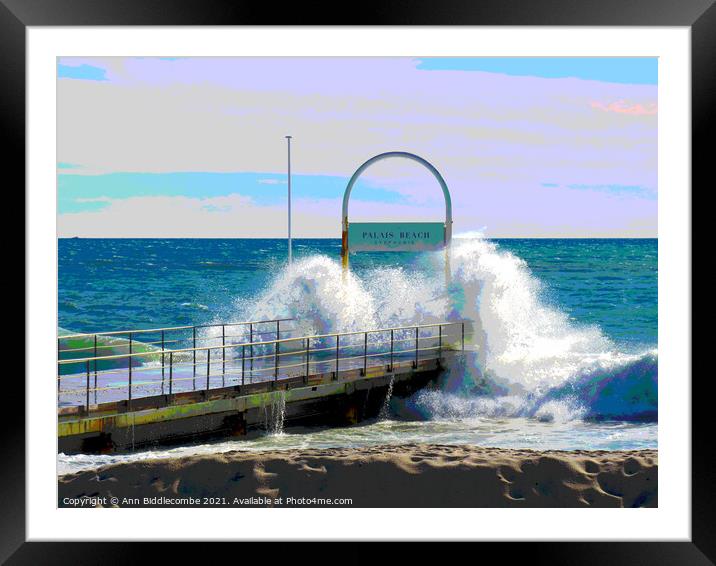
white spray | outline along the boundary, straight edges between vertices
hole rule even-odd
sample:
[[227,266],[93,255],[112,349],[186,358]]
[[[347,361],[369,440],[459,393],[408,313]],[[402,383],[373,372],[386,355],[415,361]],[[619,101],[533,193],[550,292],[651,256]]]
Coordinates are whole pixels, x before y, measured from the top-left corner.
[[458,398],[434,392],[425,393],[422,400],[436,417],[479,415],[529,415],[545,420],[574,418],[580,415],[581,407],[573,400],[536,405],[533,400],[579,375],[624,364],[639,356],[620,353],[614,344],[596,326],[577,326],[566,315],[541,299],[542,285],[522,260],[480,236],[454,239],[451,254],[451,286],[448,293],[442,274],[442,254],[435,254],[435,268],[432,275],[423,275],[398,268],[381,268],[362,273],[360,278],[352,273],[344,274],[339,262],[325,256],[314,256],[296,261],[278,276],[267,291],[243,309],[243,316],[255,320],[288,317],[297,319],[300,332],[342,332],[398,325],[407,325],[463,318],[474,322],[468,348],[475,352],[475,365],[479,370],[466,373],[487,378],[503,390],[499,397]]

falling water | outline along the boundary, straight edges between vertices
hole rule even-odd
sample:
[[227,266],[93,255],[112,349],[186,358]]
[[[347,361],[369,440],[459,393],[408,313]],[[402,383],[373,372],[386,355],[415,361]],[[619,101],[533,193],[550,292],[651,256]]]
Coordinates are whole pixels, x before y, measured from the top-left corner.
[[390,401],[392,396],[394,383],[394,373],[391,373],[391,376],[386,396],[383,405],[379,414],[379,420],[385,420],[388,418]]
[[270,407],[270,415],[266,407],[265,408],[266,427],[269,433],[273,435],[282,435],[284,426],[286,403],[286,394],[285,390],[274,392]]

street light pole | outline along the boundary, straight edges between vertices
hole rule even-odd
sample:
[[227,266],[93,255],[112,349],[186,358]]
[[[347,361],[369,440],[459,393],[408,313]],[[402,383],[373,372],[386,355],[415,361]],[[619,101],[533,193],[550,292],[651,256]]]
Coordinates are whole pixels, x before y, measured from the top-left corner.
[[286,137],[288,145],[288,260],[289,266],[292,262],[292,247],[291,224],[291,142],[292,136],[289,135],[284,137]]

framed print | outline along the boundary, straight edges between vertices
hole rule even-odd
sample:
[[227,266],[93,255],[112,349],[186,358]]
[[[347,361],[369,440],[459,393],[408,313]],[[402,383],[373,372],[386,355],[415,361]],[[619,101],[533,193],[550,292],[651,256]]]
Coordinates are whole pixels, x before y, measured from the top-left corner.
[[518,548],[545,561],[711,563],[713,518],[704,386],[693,366],[691,339],[692,185],[705,182],[713,87],[715,8],[707,1],[674,6],[537,3],[526,13],[517,3],[365,7],[355,23],[333,18],[332,10],[268,15],[242,4],[221,9],[184,3],[159,14],[139,4],[3,2],[3,114],[7,167],[26,188],[26,382],[8,379],[8,406],[24,401],[24,418],[7,419],[2,554],[11,563],[106,561],[140,553],[125,541],[550,541]]

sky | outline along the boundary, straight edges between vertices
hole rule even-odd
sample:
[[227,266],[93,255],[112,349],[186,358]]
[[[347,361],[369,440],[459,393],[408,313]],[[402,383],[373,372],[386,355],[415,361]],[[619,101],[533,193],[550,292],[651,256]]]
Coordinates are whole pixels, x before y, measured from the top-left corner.
[[[58,58],[57,113],[58,236],[66,237],[285,237],[287,226],[287,136],[291,135],[293,237],[341,237],[341,202],[348,179],[365,160],[385,151],[404,151],[423,156],[439,170],[451,191],[455,234],[479,231],[490,237],[657,237],[657,58],[413,58],[295,57],[127,58]],[[430,171],[413,161],[393,157],[367,168],[350,194],[350,221],[439,221],[445,217],[443,193]]]

